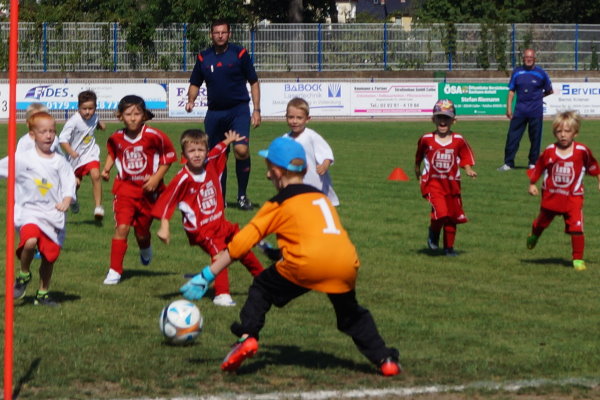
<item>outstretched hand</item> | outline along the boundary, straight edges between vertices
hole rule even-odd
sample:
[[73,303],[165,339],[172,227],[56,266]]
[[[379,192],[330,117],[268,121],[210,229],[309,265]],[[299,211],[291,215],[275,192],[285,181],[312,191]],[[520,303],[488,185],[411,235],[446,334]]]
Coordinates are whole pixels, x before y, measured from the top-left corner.
[[210,266],[206,266],[202,271],[202,272],[196,275],[180,288],[180,291],[186,299],[191,300],[198,300],[202,298],[205,294],[208,289],[209,285],[214,281],[215,277],[210,270]]

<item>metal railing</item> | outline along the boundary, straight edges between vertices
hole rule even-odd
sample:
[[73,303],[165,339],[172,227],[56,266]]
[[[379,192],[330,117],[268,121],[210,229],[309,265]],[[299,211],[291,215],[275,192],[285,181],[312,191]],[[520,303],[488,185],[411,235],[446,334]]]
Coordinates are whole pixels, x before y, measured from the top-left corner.
[[[520,63],[520,53],[526,45],[536,49],[540,63],[545,69],[578,71],[598,69],[597,47],[600,42],[600,25],[556,24],[514,24],[504,25],[458,24],[451,26],[440,24],[414,24],[408,28],[398,24],[353,24],[262,24],[258,26],[234,25],[232,40],[248,48],[258,71],[347,71],[370,70],[509,70]],[[144,47],[127,42],[128,31],[117,23],[19,23],[19,68],[20,72],[167,71],[192,71],[196,52],[208,44],[208,25],[201,26],[185,24],[173,24],[156,29],[149,44]],[[0,23],[0,70],[6,70],[9,23]]]

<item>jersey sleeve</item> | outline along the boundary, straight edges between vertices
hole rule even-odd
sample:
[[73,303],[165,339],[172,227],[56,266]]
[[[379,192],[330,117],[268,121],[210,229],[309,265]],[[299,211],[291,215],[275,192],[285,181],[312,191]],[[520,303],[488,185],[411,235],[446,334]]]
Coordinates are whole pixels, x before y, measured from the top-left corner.
[[237,259],[241,258],[243,256],[263,238],[273,232],[269,229],[272,225],[278,207],[276,203],[269,201],[267,201],[247,225],[236,234],[228,245],[229,252],[232,258]]
[[69,197],[76,200],[76,178],[73,170],[71,166],[62,156],[58,155],[53,155],[56,157],[61,157],[61,161],[59,165],[60,170],[59,174],[61,181],[61,191],[60,195],[62,199]]
[[418,141],[417,146],[417,148],[415,156],[415,165],[421,166],[420,165],[423,160],[425,156],[424,146],[423,141],[424,141],[422,136]]
[[202,68],[202,55],[198,54],[196,58],[196,62],[193,70],[189,80],[189,83],[195,86],[196,86],[200,87],[204,81],[205,80],[203,75]]
[[592,176],[596,176],[600,174],[600,166],[589,148],[588,147],[586,154],[587,154],[586,161],[586,168],[587,174],[591,175]]
[[73,118],[70,118],[65,124],[63,128],[58,137],[59,144],[60,143],[68,143],[70,144],[72,139],[72,135],[75,127],[75,123]]
[[315,157],[317,164],[322,164],[326,160],[331,160],[333,165],[334,158],[332,149],[322,136],[317,133],[313,136],[313,146],[315,153]]
[[249,83],[253,83],[258,81],[258,76],[255,70],[254,66],[250,57],[247,50],[244,47],[240,52],[238,56],[240,59],[242,67],[246,78]]
[[7,178],[8,176],[8,156],[4,157],[5,158],[0,159],[0,178]]
[[170,139],[164,132],[160,132],[161,142],[161,148],[160,165],[168,165],[174,163],[177,159],[177,155],[174,147]]
[[210,163],[215,169],[220,176],[225,169],[227,162],[227,153],[226,151],[228,146],[225,145],[224,142],[220,142],[211,149],[207,157],[207,163]]
[[460,167],[471,166],[475,165],[475,158],[472,150],[470,146],[466,140],[462,139],[462,143],[459,151],[460,163]]
[[172,216],[184,192],[187,179],[186,175],[178,173],[167,186],[165,190],[161,193],[153,207],[151,213],[154,218],[161,219],[170,219]]
[[116,144],[113,138],[113,136],[111,136],[107,141],[107,152],[112,158],[112,159],[116,161],[117,157],[116,148]]

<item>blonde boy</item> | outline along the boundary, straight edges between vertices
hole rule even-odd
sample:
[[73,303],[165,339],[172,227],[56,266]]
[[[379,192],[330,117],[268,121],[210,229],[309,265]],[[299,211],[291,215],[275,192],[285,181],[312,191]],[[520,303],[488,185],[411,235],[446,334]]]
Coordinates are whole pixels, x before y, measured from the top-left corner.
[[581,121],[580,116],[574,111],[566,111],[557,114],[553,123],[553,133],[557,140],[547,147],[536,163],[534,168],[528,171],[530,182],[528,193],[533,196],[540,194],[535,182],[543,175],[541,207],[538,217],[534,220],[531,232],[527,239],[527,249],[533,249],[542,233],[550,224],[556,215],[561,215],[565,220],[565,232],[571,236],[572,254],[572,266],[577,271],[586,270],[586,265],[583,259],[584,249],[583,212],[583,203],[584,197],[583,178],[586,173],[597,178],[600,186],[600,166],[587,146],[574,140],[579,133]]
[[[34,300],[35,305],[57,306],[58,302],[51,298],[48,293],[54,265],[59,255],[65,238],[66,212],[75,196],[76,180],[72,169],[66,159],[55,152],[52,148],[56,135],[54,118],[48,113],[42,111],[31,115],[27,121],[30,133],[35,143],[34,148],[17,153],[15,165],[16,179],[15,210],[15,227],[19,230],[20,240],[16,253],[20,261],[20,270],[17,274],[13,295],[15,299],[23,298],[32,277],[30,270],[31,263],[37,248],[41,254],[40,277],[40,284]],[[7,177],[7,157],[0,161],[0,177]]]

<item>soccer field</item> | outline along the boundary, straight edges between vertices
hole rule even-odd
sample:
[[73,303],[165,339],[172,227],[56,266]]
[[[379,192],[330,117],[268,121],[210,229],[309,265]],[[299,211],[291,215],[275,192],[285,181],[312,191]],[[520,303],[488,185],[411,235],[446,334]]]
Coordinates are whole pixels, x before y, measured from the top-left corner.
[[[76,215],[69,213],[66,244],[55,267],[51,291],[62,304],[56,309],[32,306],[38,279],[37,269],[24,301],[15,303],[14,387],[19,399],[177,397],[284,392],[292,399],[296,392],[468,385],[479,382],[497,383],[547,380],[543,385],[525,390],[530,395],[593,398],[599,394],[600,370],[600,195],[596,178],[586,177],[585,223],[587,272],[575,272],[570,266],[571,245],[561,218],[555,220],[532,251],[524,245],[541,198],[528,196],[526,173],[528,138],[523,138],[517,160],[518,169],[502,173],[495,170],[502,164],[508,120],[459,121],[453,128],[464,135],[475,151],[477,179],[463,178],[463,203],[470,222],[458,227],[455,247],[459,257],[449,258],[426,249],[429,206],[422,198],[412,170],[418,137],[433,128],[432,122],[391,122],[371,121],[335,122],[314,120],[308,125],[324,136],[333,149],[336,160],[330,171],[341,203],[338,211],[362,259],[356,293],[360,303],[371,311],[386,342],[400,350],[404,374],[393,378],[380,377],[374,367],[356,350],[351,340],[336,330],[334,313],[325,295],[311,292],[281,309],[273,309],[261,334],[260,351],[235,374],[223,374],[218,368],[235,337],[228,330],[243,304],[251,277],[238,262],[230,267],[232,295],[239,305],[231,308],[215,307],[209,297],[196,302],[205,318],[205,329],[193,346],[177,347],[164,344],[158,328],[159,313],[166,304],[178,298],[184,274],[199,271],[210,259],[198,248],[190,248],[176,216],[171,223],[172,240],[168,247],[153,236],[154,259],[148,268],[139,263],[136,243],[131,234],[123,282],[113,287],[101,285],[109,265],[110,243],[113,231],[110,188],[112,183],[102,186],[107,217],[102,227],[94,224],[91,183],[86,177],[79,192],[81,211]],[[283,122],[267,122],[251,133],[253,164],[248,196],[254,203],[262,203],[276,193],[265,177],[264,160],[255,153],[288,128]],[[600,121],[584,120],[579,139],[600,158]],[[170,135],[178,149],[179,133],[198,124],[150,122]],[[484,397],[509,398],[487,387],[472,386],[465,398]],[[227,218],[243,226],[254,213],[227,208]],[[228,200],[233,206],[236,190],[233,160],[229,161]],[[401,167],[411,179],[407,182],[386,180],[395,167]],[[121,125],[110,123],[106,132],[96,132],[104,156],[107,136]],[[552,142],[550,120],[544,123],[543,147]],[[6,154],[6,124],[0,127],[0,152]],[[580,386],[579,379],[597,383],[595,390]],[[1,181],[0,194],[5,205],[7,181]],[[5,247],[2,241],[0,261],[5,264]],[[174,165],[167,176],[172,177],[180,165]],[[1,207],[0,220],[5,221],[5,207]],[[266,266],[268,259],[257,253]],[[26,130],[19,124],[19,136]]]

